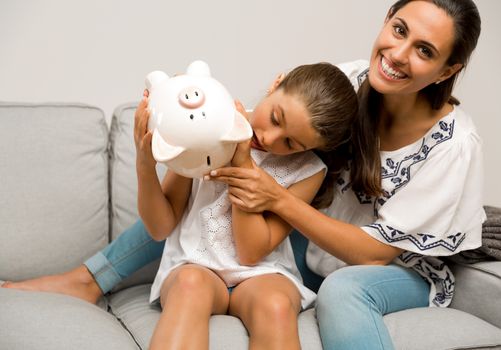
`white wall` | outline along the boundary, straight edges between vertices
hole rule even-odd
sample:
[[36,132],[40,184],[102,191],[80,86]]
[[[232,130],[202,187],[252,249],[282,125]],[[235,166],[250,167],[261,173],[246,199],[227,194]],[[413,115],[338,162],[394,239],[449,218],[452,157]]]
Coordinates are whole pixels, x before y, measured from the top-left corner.
[[[211,1],[197,0],[186,1],[150,0],[137,1],[121,0],[0,0],[0,100],[32,102],[51,101],[85,102],[102,108],[109,120],[114,107],[124,102],[137,101],[142,93],[145,74],[158,68],[169,73],[183,72],[188,63],[195,59],[205,59],[210,65],[214,76],[248,107],[252,107],[259,99],[274,76],[299,64],[320,61],[340,62],[358,58],[368,58],[372,44],[392,0],[273,0],[215,0]],[[465,108],[474,118],[485,145],[486,178],[485,203],[501,206],[501,161],[500,157],[501,143],[497,135],[501,132],[501,117],[494,111],[501,92],[498,82],[500,75],[501,37],[501,0],[476,0],[484,23],[478,47],[470,66],[460,82],[456,94],[462,101]]]

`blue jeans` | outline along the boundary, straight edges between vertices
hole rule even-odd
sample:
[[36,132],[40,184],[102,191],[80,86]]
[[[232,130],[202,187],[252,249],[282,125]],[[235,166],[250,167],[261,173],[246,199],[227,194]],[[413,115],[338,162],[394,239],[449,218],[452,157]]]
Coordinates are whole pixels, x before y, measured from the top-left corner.
[[342,268],[334,272],[326,278],[319,289],[316,308],[321,338],[324,349],[334,349],[338,350],[349,349],[361,350],[366,349],[394,349],[391,339],[382,317],[386,314],[407,309],[419,307],[425,307],[429,305],[429,284],[414,271],[410,269],[395,265],[381,266],[370,266],[351,266]]
[[153,240],[147,231],[142,221],[139,220],[121,234],[101,251],[90,258],[84,263],[93,276],[104,295],[112,290],[111,289],[124,279],[129,276],[142,267],[160,258],[161,258],[165,241],[160,242]]

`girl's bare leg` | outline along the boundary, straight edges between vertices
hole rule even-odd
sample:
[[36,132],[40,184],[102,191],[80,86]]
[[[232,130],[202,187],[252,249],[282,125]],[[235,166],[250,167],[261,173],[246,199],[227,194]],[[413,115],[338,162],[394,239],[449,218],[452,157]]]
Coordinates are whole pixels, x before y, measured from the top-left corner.
[[301,308],[301,296],[295,285],[285,276],[278,274],[269,274],[251,278],[241,283],[235,288],[230,297],[229,314],[239,317],[247,328],[250,336],[249,349],[284,349],[291,350],[300,349],[300,344],[298,331],[297,318]]
[[95,304],[102,295],[102,292],[91,274],[84,265],[81,265],[71,271],[55,275],[45,276],[33,279],[17,282],[6,282],[0,287],[32,291],[37,291],[50,292],[69,295],[76,297]]
[[150,345],[150,350],[165,349],[209,349],[209,319],[212,314],[225,314],[228,308],[229,294],[225,283],[212,271],[199,265],[187,264],[178,268],[171,273],[164,282],[161,292],[162,313],[153,334]]

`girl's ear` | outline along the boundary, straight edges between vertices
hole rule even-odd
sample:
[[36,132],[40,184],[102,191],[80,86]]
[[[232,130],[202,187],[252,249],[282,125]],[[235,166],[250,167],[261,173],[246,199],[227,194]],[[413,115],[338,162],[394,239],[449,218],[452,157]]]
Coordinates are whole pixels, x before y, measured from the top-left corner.
[[267,95],[269,95],[275,91],[286,76],[285,73],[281,73],[276,77],[270,86],[267,91]]
[[438,84],[439,83],[445,80],[446,80],[459,71],[463,68],[463,64],[459,63],[454,64],[454,65],[446,67],[440,76],[436,83]]

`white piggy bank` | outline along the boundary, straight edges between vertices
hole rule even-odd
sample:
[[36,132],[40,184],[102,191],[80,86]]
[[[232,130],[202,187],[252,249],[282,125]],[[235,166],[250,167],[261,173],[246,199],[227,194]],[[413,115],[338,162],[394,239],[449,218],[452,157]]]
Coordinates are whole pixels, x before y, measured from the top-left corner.
[[223,85],[211,77],[209,67],[205,62],[195,61],[188,66],[186,74],[169,78],[164,72],[158,71],[151,72],[146,78],[146,86],[149,91],[149,100],[148,105],[150,116],[148,127],[153,133],[152,144],[152,152],[156,161],[164,164],[173,171],[181,175],[194,178],[203,176],[213,169],[227,165],[231,160],[238,143],[251,138],[253,132],[249,123],[235,108],[234,100]]

